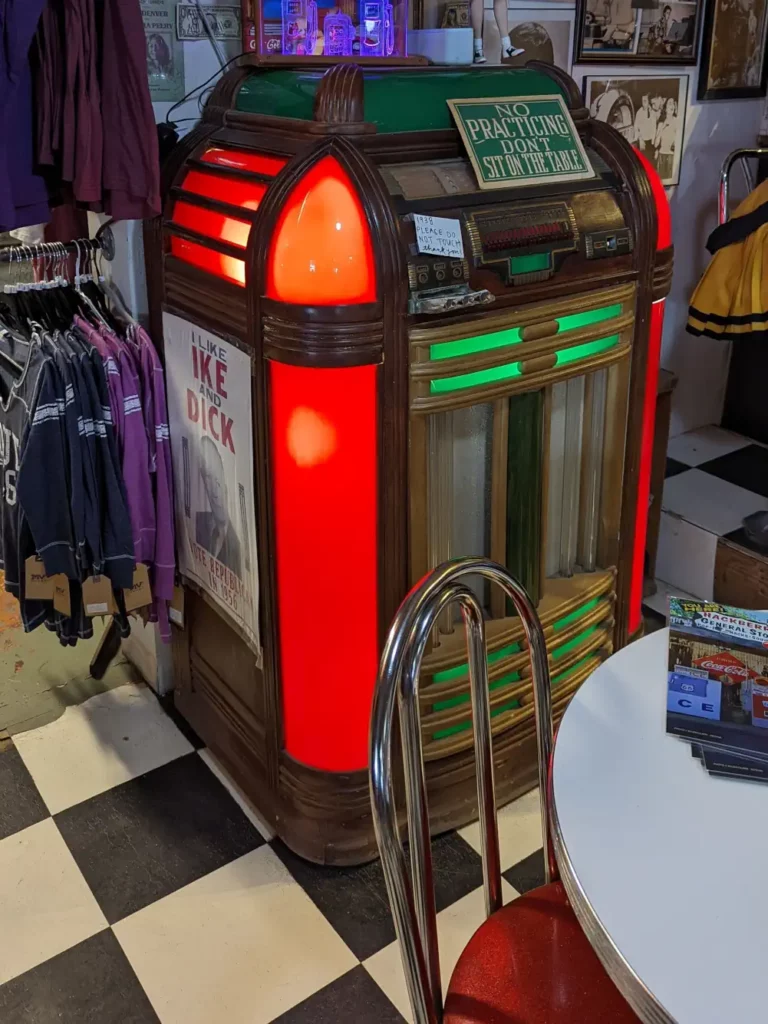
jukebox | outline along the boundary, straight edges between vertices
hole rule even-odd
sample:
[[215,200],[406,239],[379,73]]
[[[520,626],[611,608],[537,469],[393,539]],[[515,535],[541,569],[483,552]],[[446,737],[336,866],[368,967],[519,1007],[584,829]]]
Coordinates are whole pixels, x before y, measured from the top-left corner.
[[[173,631],[176,704],[284,841],[299,854],[319,862],[352,865],[375,856],[366,774],[369,713],[383,638],[404,594],[427,570],[450,557],[483,554],[509,567],[536,601],[548,642],[555,715],[599,662],[639,632],[654,406],[664,301],[672,267],[669,213],[661,182],[619,133],[588,116],[573,80],[555,67],[534,62],[524,68],[362,67],[349,61],[334,65],[258,63],[229,71],[210,98],[202,122],[176,149],[165,169],[165,214],[146,229],[151,308],[157,338],[169,317],[180,318],[248,353],[251,368],[253,468],[260,620],[258,651],[200,585],[186,585],[184,628]],[[518,187],[481,187],[447,101],[554,97],[565,106],[591,170],[582,180],[543,180]],[[436,626],[421,672],[421,720],[434,832],[465,824],[475,815],[471,715],[462,626],[450,614]],[[478,581],[475,588],[488,620],[488,652],[497,790],[503,802],[535,785],[535,736],[527,654],[521,626],[505,600]],[[427,244],[420,232],[433,216],[451,223],[449,248]]]

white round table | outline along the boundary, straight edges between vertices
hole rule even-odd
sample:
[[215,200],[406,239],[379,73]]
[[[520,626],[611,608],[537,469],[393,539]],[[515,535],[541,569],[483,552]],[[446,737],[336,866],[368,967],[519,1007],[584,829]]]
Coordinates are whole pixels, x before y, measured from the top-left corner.
[[624,648],[601,665],[578,691],[565,713],[556,739],[552,784],[553,841],[562,879],[581,924],[611,977],[642,1021],[667,1024],[749,1024],[768,1021],[768,992],[765,981],[768,940],[768,886],[764,883],[768,856],[768,788],[758,783],[711,777],[691,754],[689,742],[665,735],[667,630],[661,630]]

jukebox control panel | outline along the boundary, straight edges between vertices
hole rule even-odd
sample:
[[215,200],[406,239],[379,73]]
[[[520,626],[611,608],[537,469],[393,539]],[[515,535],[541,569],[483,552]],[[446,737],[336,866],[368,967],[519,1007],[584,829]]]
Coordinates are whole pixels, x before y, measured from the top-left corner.
[[[407,244],[412,312],[441,312],[446,309],[495,301],[491,290],[471,288],[474,270],[493,272],[502,288],[512,288],[554,278],[572,256],[582,261],[613,259],[632,254],[634,243],[631,231],[626,225],[613,189],[608,187],[570,195],[527,200],[504,196],[502,201],[477,203],[475,189],[473,201],[468,201],[470,177],[451,160],[449,179],[441,165],[422,167],[418,177],[412,176],[409,167],[390,167],[385,177],[392,193],[400,202],[402,235]],[[413,222],[419,208],[430,215],[451,220],[461,233],[463,252],[448,257],[420,250]],[[455,196],[456,205],[447,208],[444,202],[438,207],[426,201],[440,193]]]

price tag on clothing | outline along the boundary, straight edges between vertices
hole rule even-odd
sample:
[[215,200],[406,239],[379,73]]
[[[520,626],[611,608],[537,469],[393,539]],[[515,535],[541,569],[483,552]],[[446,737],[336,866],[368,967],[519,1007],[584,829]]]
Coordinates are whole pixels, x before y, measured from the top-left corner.
[[460,221],[456,219],[413,214],[418,251],[423,254],[429,254],[454,258],[463,258],[464,252]]
[[169,607],[169,621],[183,629],[184,627],[184,589],[180,586],[174,586],[174,592],[173,599]]
[[54,609],[66,617],[71,617],[71,602],[69,580],[65,574],[58,574],[51,578],[53,585],[53,605]]
[[125,589],[123,593],[126,611],[130,612],[152,604],[152,597],[147,566],[142,563],[138,563],[135,569],[131,589]]
[[27,558],[25,562],[25,598],[37,600],[52,600],[54,596],[54,583],[53,578],[46,575],[44,564],[38,556],[34,555]]
[[88,577],[83,583],[82,588],[83,602],[86,615],[90,617],[101,615],[113,614],[117,611],[112,590],[111,583],[108,577],[102,576]]

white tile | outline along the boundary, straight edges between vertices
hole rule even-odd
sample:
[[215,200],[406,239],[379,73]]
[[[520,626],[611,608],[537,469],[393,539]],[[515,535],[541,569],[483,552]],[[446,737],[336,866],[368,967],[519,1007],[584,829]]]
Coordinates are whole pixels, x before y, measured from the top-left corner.
[[718,536],[662,510],[660,524],[656,572],[662,576],[672,589],[684,592],[702,600],[713,600],[714,571]]
[[749,439],[716,426],[708,426],[671,438],[666,452],[669,457],[692,467],[698,466],[710,460],[737,450],[752,443]]
[[107,922],[53,820],[49,818],[0,841],[0,980],[1,984],[64,951],[107,927]]
[[[691,523],[720,536],[739,528],[744,517],[755,511],[768,509],[768,499],[739,486],[697,469],[690,469],[665,480],[662,498],[662,510],[676,514]],[[656,573],[669,580],[669,576],[663,574],[657,562]]]
[[269,847],[265,845],[119,922],[113,930],[163,1024],[265,1024],[357,965],[356,958]]
[[[538,787],[531,791],[500,809],[497,816],[499,832],[501,870],[505,871],[543,846]],[[481,854],[480,825],[476,822],[460,830],[460,834],[477,852]]]
[[[444,998],[451,975],[460,956],[473,934],[485,919],[484,893],[481,886],[438,914],[438,938],[442,984]],[[409,1023],[413,1024],[401,959],[399,944],[395,941],[364,962],[365,968]],[[502,878],[502,898],[505,905],[520,894]]]
[[275,832],[259,814],[242,791],[230,777],[218,760],[214,757],[208,749],[198,751],[200,757],[224,786],[249,820],[264,838],[269,841],[275,837]]
[[192,751],[191,745],[162,710],[153,694],[144,685],[128,684],[94,697],[77,707],[70,707],[55,721],[38,729],[14,735],[14,742],[50,811],[54,814]]
[[670,584],[658,578],[654,581],[657,589],[655,594],[643,598],[642,605],[666,617],[668,616],[668,601],[670,597],[678,597],[697,600],[696,596]]

